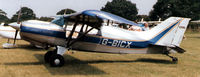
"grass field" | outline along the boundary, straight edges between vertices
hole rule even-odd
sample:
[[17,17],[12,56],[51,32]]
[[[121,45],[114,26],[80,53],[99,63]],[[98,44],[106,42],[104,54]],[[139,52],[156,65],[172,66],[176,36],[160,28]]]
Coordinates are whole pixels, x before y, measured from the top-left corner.
[[[76,52],[75,54],[71,54],[70,52],[64,55],[66,63],[63,67],[55,68],[50,67],[49,65],[44,62],[43,57],[46,52],[45,51],[45,50],[33,48],[28,43],[24,41],[17,41],[18,46],[20,47],[13,49],[4,49],[0,46],[0,77],[200,77],[200,33],[186,33],[187,40],[183,40],[181,47],[182,47],[187,50],[187,52],[183,54],[172,54],[172,56],[175,56],[179,58],[179,62],[177,64],[172,62],[170,58],[164,55],[156,55],[134,54],[122,54],[124,55],[116,54],[95,53],[81,52]],[[0,39],[0,45],[1,45],[7,41],[6,39]]]

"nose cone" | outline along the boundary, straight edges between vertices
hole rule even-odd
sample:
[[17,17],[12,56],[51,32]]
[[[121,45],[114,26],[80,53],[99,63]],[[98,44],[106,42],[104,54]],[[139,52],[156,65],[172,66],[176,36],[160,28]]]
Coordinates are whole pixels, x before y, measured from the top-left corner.
[[18,30],[20,29],[20,24],[19,24],[16,22],[8,24],[9,25],[15,29]]

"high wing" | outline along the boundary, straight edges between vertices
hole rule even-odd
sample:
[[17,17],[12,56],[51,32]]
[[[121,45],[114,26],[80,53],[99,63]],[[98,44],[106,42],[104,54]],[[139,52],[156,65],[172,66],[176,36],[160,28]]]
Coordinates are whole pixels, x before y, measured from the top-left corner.
[[[107,12],[95,10],[88,10],[78,13],[76,13],[68,15],[61,16],[57,17],[58,18],[52,21],[52,22],[57,24],[60,25],[64,25],[64,22],[73,22],[78,21],[79,23],[83,23],[88,25],[92,27],[98,28],[102,25],[100,24],[95,24],[98,23],[114,23],[114,22],[119,24],[123,24],[132,25],[139,26],[138,24],[134,23],[134,22],[123,18],[113,14]],[[59,20],[62,22],[57,22]]]

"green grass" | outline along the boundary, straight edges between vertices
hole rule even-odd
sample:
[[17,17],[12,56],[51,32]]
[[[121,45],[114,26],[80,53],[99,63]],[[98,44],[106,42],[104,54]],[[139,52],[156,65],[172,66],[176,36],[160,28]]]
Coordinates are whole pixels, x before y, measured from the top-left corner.
[[[164,55],[158,55],[152,54],[148,55],[144,54],[122,54],[124,55],[116,54],[97,53],[79,52],[74,53],[76,54],[71,54],[71,51],[64,55],[66,63],[63,67],[57,68],[50,67],[49,64],[46,64],[43,59],[44,54],[46,53],[45,50],[33,48],[28,43],[24,41],[17,41],[18,47],[19,48],[11,49],[4,49],[0,46],[0,77],[56,77],[93,77],[200,77],[200,33],[186,33],[186,40],[183,40],[182,44],[181,45],[182,48],[186,49],[186,51],[188,51],[183,54],[172,54],[172,56],[175,56],[179,58],[179,62],[177,64],[172,62],[170,58]],[[1,45],[6,42],[6,39],[1,39],[0,42]]]

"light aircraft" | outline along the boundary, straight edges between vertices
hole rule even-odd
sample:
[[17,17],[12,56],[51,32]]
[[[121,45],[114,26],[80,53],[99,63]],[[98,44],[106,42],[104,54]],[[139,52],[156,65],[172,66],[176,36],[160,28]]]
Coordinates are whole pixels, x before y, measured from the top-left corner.
[[191,23],[193,23],[200,24],[200,20],[195,20],[197,21],[191,21]]
[[179,47],[183,37],[185,31],[190,20],[189,18],[175,17],[171,17],[167,19],[153,28],[149,30],[145,31],[131,31],[117,27],[116,24],[120,24],[133,25],[138,26],[138,24],[115,15],[106,12],[95,10],[87,10],[85,11],[68,15],[59,16],[51,22],[47,22],[35,20],[30,20],[22,22],[20,26],[18,25],[10,25],[14,28],[20,31],[21,38],[27,41],[36,43],[42,45],[56,46],[58,48],[54,51],[49,51],[45,54],[44,58],[45,62],[49,63],[52,66],[63,66],[65,62],[63,55],[68,49],[79,50],[89,52],[111,53],[120,54],[164,54],[170,57],[174,62],[179,60],[175,57],[169,56],[170,53],[183,53],[186,51]]
[[[4,26],[3,22],[0,26],[0,36],[4,38],[14,39],[16,29],[13,28],[9,26]],[[21,39],[20,35],[19,37],[18,35],[16,39]],[[19,33],[18,34],[19,36]]]
[[[17,47],[17,45],[15,44],[16,40],[18,40],[22,40],[20,36],[20,32],[17,32],[17,36],[16,33],[16,29],[10,26],[5,26],[3,22],[0,26],[0,37],[5,38],[9,39],[8,40],[6,44],[5,42],[2,46],[4,48],[8,49]],[[29,44],[37,48],[45,48],[43,47],[33,43],[31,43]],[[20,25],[16,23],[18,22],[15,22],[8,25]],[[16,39],[12,44],[11,41],[9,41],[15,39],[15,37],[16,35]]]
[[141,26],[144,26],[144,23],[149,23],[147,24],[151,27],[153,27],[161,23],[162,22],[164,22],[160,20],[162,19],[160,17],[158,21],[144,21],[144,18],[142,18],[140,22],[136,22]]
[[[15,46],[15,44],[14,43],[10,43],[10,39],[14,39],[15,37],[15,35],[16,29],[13,28],[9,26],[4,26],[4,24],[3,22],[0,26],[0,36],[4,38],[7,38],[8,39],[7,43],[5,43],[2,45],[4,49],[5,48],[11,48]],[[21,40],[21,38],[19,34],[19,33],[18,31],[16,39],[19,40]],[[13,22],[13,24],[14,24],[14,23]]]

